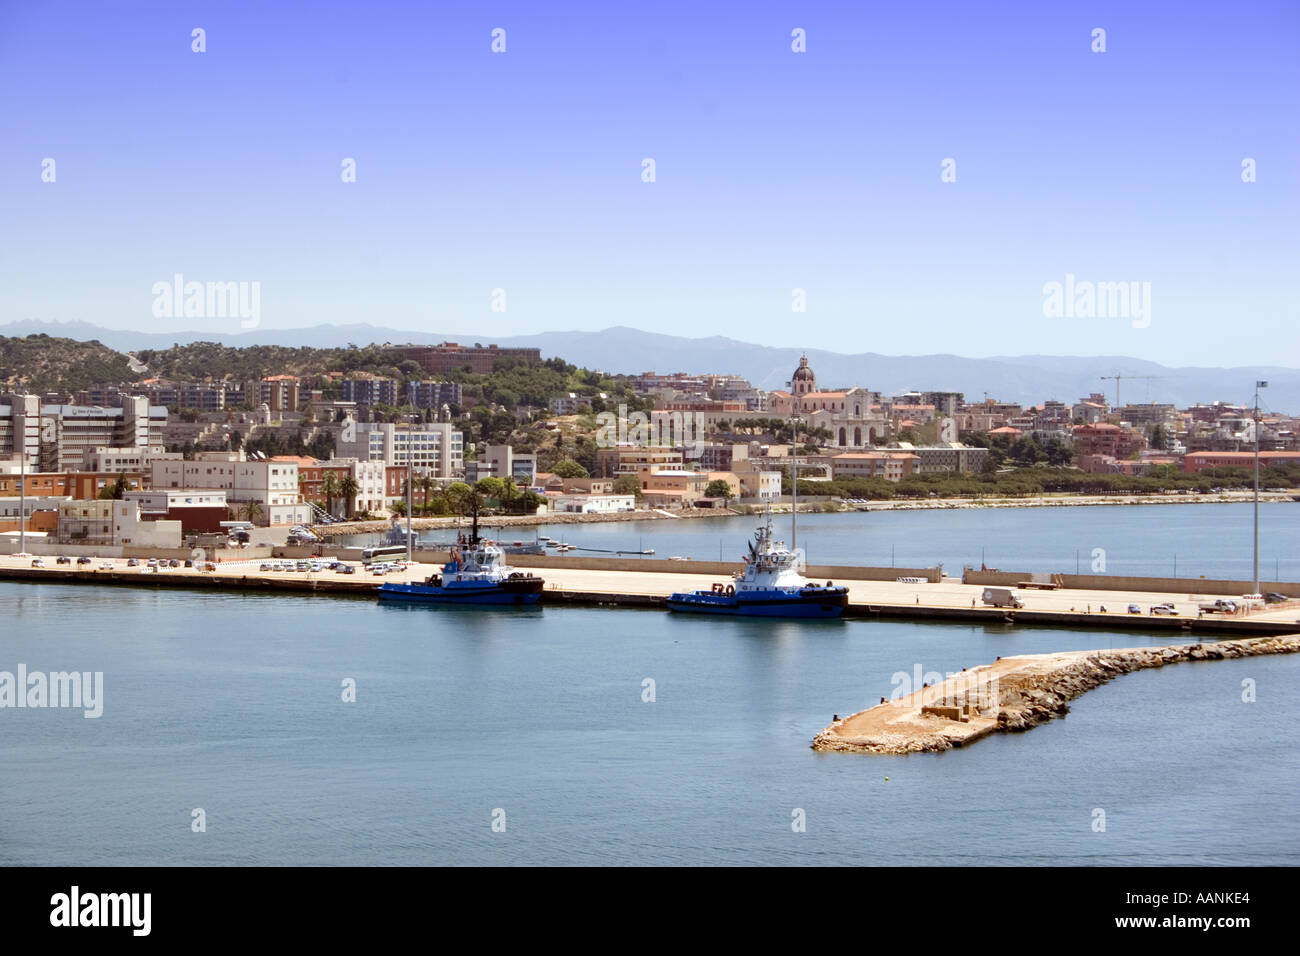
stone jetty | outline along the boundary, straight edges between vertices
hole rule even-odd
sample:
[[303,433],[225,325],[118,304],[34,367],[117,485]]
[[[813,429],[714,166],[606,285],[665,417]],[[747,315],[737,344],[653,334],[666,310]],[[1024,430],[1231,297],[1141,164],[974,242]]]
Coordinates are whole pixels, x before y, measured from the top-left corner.
[[814,737],[811,748],[820,751],[846,751],[890,755],[943,751],[967,744],[992,733],[1024,731],[1068,712],[1068,702],[1115,677],[1132,671],[1184,662],[1232,659],[1300,651],[1300,633],[1282,636],[1153,647],[1069,652],[1009,657],[950,676],[906,695],[834,721]]

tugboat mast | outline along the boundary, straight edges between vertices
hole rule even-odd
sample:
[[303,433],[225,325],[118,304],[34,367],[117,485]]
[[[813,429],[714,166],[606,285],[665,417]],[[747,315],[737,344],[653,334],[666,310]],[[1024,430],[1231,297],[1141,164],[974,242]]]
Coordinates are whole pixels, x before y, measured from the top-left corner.
[[792,465],[791,469],[792,487],[792,522],[791,551],[797,550],[797,493],[798,461],[797,426],[800,419],[796,416],[792,421]]

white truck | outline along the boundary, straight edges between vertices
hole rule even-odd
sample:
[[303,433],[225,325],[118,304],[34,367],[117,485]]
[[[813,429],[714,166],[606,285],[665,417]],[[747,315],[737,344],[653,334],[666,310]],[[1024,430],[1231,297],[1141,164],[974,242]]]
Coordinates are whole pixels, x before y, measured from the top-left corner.
[[1000,607],[1023,608],[1023,604],[1014,590],[1008,588],[986,587],[982,594],[982,601],[987,606]]
[[1233,601],[1224,599],[1218,599],[1212,602],[1201,603],[1197,606],[1199,611],[1205,613],[1214,613],[1235,614],[1238,608],[1237,604]]

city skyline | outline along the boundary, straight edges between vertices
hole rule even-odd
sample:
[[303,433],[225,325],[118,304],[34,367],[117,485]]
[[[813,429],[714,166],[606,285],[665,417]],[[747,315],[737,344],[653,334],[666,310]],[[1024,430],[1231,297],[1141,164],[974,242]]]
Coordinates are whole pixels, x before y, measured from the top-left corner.
[[[358,323],[492,337],[626,325],[673,335],[715,334],[779,346],[884,353],[1131,355],[1173,366],[1300,364],[1288,278],[1300,256],[1295,89],[1300,78],[1294,43],[1300,13],[1264,2],[1226,19],[1209,5],[1137,11],[1106,5],[912,12],[747,4],[744,17],[671,3],[635,20],[576,5],[542,14],[517,5],[429,12],[379,5],[376,16],[337,29],[348,8],[327,3],[311,18],[249,6],[177,12],[160,5],[128,22],[91,7],[67,21],[30,7],[0,11],[0,122],[11,148],[0,158],[4,230],[0,321],[81,321],[124,330],[246,332],[239,316],[158,317],[153,288],[179,274],[202,283],[258,283],[260,329]],[[1111,317],[1047,313],[1050,283],[1138,283],[1143,309]],[[493,53],[493,29],[505,29],[505,52]]]

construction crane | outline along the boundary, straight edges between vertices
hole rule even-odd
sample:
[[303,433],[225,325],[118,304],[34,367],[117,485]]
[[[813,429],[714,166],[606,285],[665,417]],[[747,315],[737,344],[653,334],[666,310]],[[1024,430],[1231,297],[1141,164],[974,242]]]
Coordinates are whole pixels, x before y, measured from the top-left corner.
[[1116,383],[1116,402],[1115,407],[1117,411],[1121,407],[1120,394],[1120,387],[1122,379],[1142,379],[1149,380],[1163,378],[1163,376],[1135,375],[1123,374],[1118,372],[1110,376],[1101,376],[1101,380],[1114,380]]

